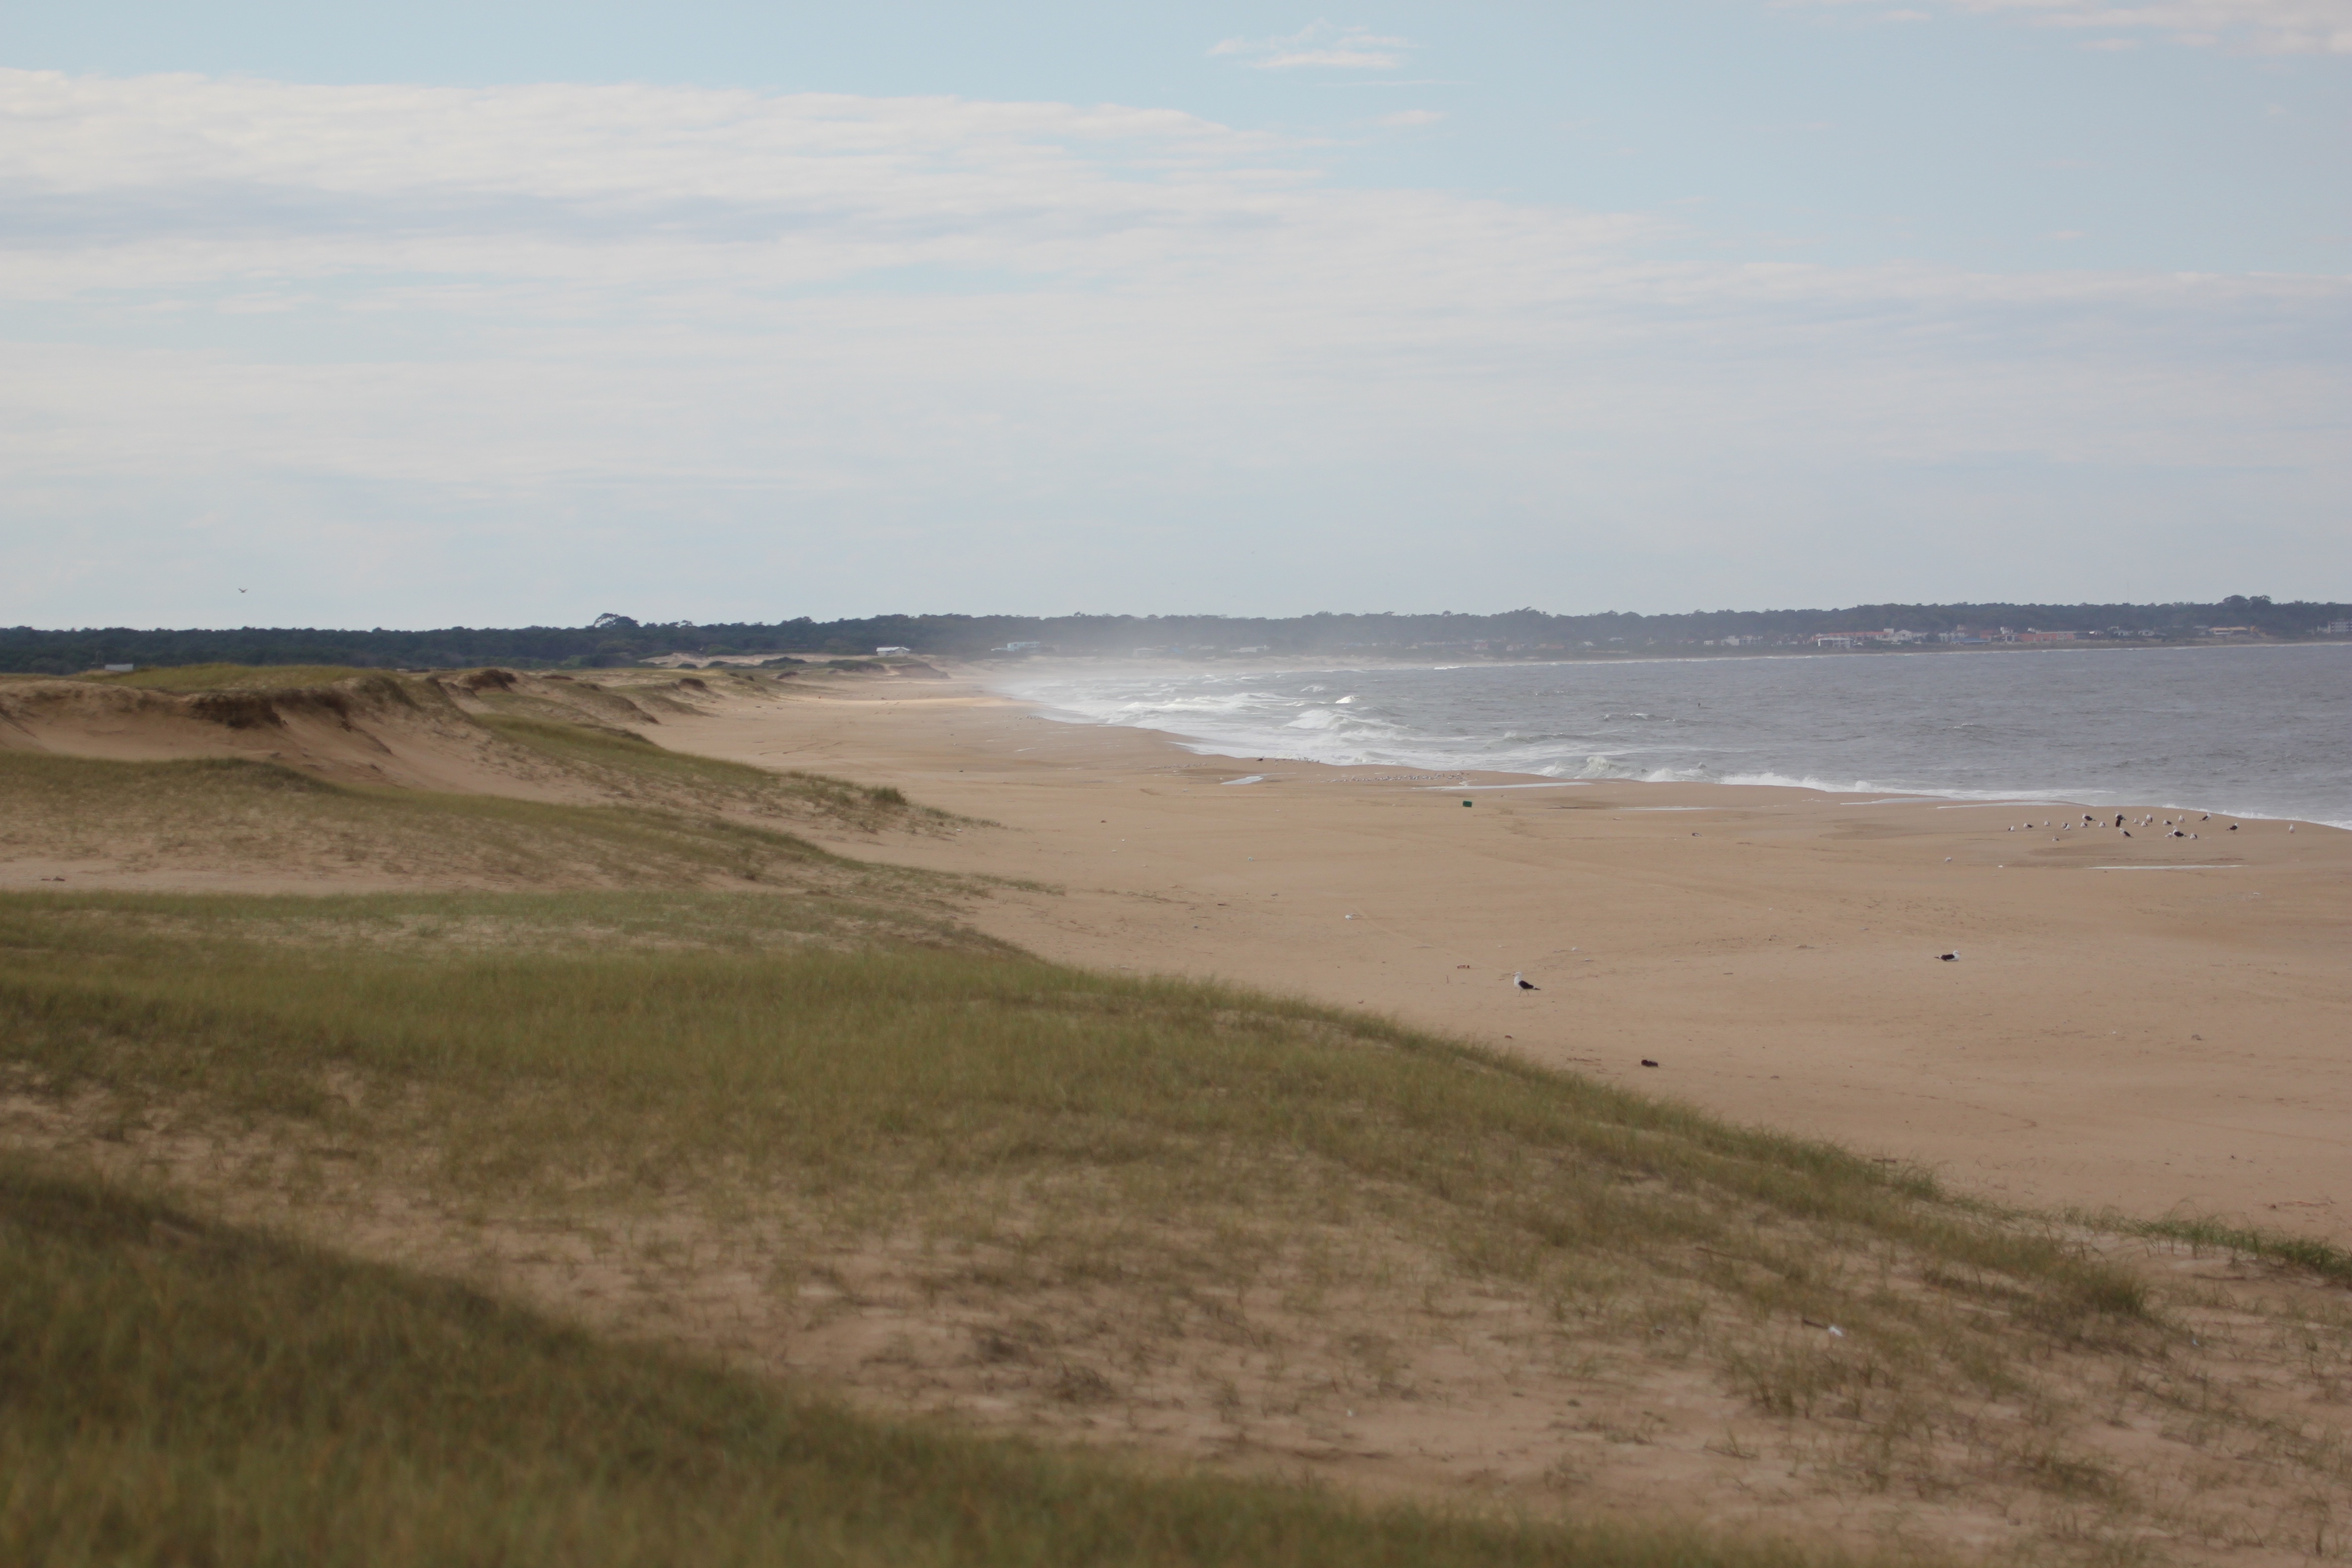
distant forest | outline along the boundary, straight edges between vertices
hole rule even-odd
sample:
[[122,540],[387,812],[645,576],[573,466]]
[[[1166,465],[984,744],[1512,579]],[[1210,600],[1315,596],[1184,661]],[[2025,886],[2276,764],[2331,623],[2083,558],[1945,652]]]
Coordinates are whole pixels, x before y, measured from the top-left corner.
[[2325,636],[2352,615],[2352,605],[2234,595],[2211,604],[1868,605],[1845,608],[1556,616],[1530,608],[1497,614],[1322,614],[1278,619],[1193,616],[891,616],[819,622],[804,617],[769,624],[645,623],[610,613],[582,627],[450,628],[414,631],[308,628],[0,630],[0,672],[69,674],[116,663],[170,666],[213,662],[424,668],[502,664],[529,668],[615,668],[662,656],[869,656],[887,646],[951,658],[985,658],[993,651],[1205,658],[1234,654],[1451,656],[1543,658],[1683,651],[1807,647],[1820,635],[1908,632],[1926,641],[2030,632],[2178,641],[2202,639],[2216,627],[2243,628],[2226,635],[2284,640]]

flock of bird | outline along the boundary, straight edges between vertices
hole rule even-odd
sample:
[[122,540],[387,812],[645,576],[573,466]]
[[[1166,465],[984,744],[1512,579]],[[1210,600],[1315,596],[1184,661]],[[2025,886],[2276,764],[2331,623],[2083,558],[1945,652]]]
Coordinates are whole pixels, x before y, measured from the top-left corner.
[[[2200,834],[2182,826],[2189,819],[2185,816],[2179,818],[2162,818],[2153,814],[2140,816],[2135,826],[2146,827],[2152,826],[2166,829],[2158,837],[2173,838],[2198,839]],[[2037,826],[2044,830],[2056,826],[2058,832],[2053,837],[2053,842],[2062,842],[2063,835],[2079,829],[2090,829],[2105,826],[2100,816],[2085,813],[2079,823],[2054,824],[2047,821],[2038,824],[2029,821],[2021,825],[2011,825],[2007,831],[2033,830]],[[2113,826],[2124,838],[2133,837],[2127,814],[2119,813],[2114,818]],[[2211,814],[2201,814],[2197,820],[2210,823]],[[2229,824],[2228,831],[2240,831],[2240,824]]]

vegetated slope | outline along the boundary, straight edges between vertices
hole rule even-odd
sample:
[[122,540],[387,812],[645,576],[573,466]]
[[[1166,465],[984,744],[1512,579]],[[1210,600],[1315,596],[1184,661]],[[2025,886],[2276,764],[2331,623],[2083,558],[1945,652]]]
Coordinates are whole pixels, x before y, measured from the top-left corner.
[[2341,1402],[2352,1381],[2343,1302],[2306,1281],[1972,1210],[1920,1177],[1343,1012],[1205,985],[1087,974],[937,937],[925,948],[880,925],[829,940],[772,898],[615,894],[263,900],[21,896],[0,901],[0,1039],[16,1096],[5,1134],[23,1148],[166,1176],[220,1209],[484,1281],[604,1328],[821,1380],[866,1404],[1280,1470],[1306,1464],[1350,1485],[1831,1532],[2099,1559],[2168,1546],[2252,1563],[2300,1562],[2350,1509]]
[[1149,1479],[1072,1456],[900,1426],[647,1350],[608,1345],[463,1289],[209,1224],[163,1205],[0,1161],[0,1561],[58,1567],[171,1563],[443,1568],[461,1564],[1150,1564],[1639,1565],[1793,1563],[1794,1553],[1706,1547],[1671,1531],[1547,1529],[1391,1508],[1374,1514],[1306,1491],[1202,1478]]
[[[838,885],[852,865],[815,849],[802,833],[940,832],[960,819],[908,803],[898,793],[810,773],[785,773],[667,752],[615,721],[658,724],[655,709],[688,707],[657,689],[629,697],[587,682],[535,681],[490,669],[447,681],[362,675],[324,685],[272,686],[246,670],[210,671],[198,689],[170,692],[75,680],[0,685],[0,862],[40,862],[45,877],[184,872],[296,885],[355,880],[380,886],[668,886],[733,882]],[[865,870],[856,876],[908,880],[894,871]]]

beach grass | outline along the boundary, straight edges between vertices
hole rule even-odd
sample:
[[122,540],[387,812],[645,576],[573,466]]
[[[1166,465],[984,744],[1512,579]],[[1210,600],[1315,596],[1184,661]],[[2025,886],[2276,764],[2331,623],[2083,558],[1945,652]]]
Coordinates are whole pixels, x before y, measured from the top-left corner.
[[173,1563],[433,1565],[474,1564],[1139,1564],[1595,1565],[1754,1568],[1822,1561],[1820,1553],[1703,1541],[1686,1531],[1515,1522],[1408,1507],[1360,1508],[1307,1489],[1194,1476],[1152,1477],[1075,1453],[867,1419],[834,1404],[641,1347],[615,1346],[456,1286],[205,1222],[162,1203],[0,1161],[0,1560],[63,1568]]
[[183,858],[268,870],[488,887],[756,885],[977,888],[977,882],[845,860],[791,829],[820,821],[873,833],[909,820],[931,827],[934,817],[894,796],[814,774],[780,780],[748,768],[737,799],[686,760],[641,742],[572,741],[582,725],[531,725],[539,745],[600,757],[594,780],[611,804],[579,804],[495,795],[434,792],[329,780],[280,762],[229,756],[130,763],[28,752],[0,752],[0,849],[107,863],[121,870],[145,870]]
[[971,819],[911,803],[897,787],[865,785],[830,775],[800,770],[772,770],[661,747],[627,728],[494,712],[480,717],[486,727],[509,741],[583,772],[604,777],[624,790],[649,791],[693,798],[708,809],[778,807],[814,813],[867,832],[889,828],[918,831],[969,823]]
[[[2152,1531],[2214,1542],[2326,1527],[2350,1480],[2341,1441],[2252,1405],[2193,1365],[2198,1326],[2156,1299],[2105,1232],[1956,1202],[1924,1173],[1753,1129],[1356,1013],[1199,982],[1087,973],[1040,962],[911,905],[685,889],[252,898],[49,892],[0,897],[0,1090],[51,1109],[33,1145],[73,1168],[163,1182],[220,1213],[369,1247],[747,1373],[802,1363],[805,1334],[871,1309],[932,1339],[860,1353],[839,1370],[852,1388],[902,1368],[919,1388],[978,1377],[1054,1435],[1096,1436],[1168,1410],[1213,1405],[1244,1453],[1255,1426],[1334,1426],[1347,1406],[1426,1399],[1428,1357],[1485,1347],[1614,1445],[1647,1442],[1647,1379],[1696,1377],[1747,1412],[1718,1451],[1800,1453],[1812,1485],[1849,1498],[1993,1496],[2057,1560],[2101,1561]],[[2317,1392],[2352,1390],[2352,1367],[2326,1349],[2352,1323],[2308,1303],[2263,1329]],[[725,1562],[747,1503],[726,1489],[610,1534],[672,1546],[689,1527]],[[2151,1481],[2116,1462],[2098,1428],[2172,1431],[2198,1481]],[[112,1457],[42,1483],[117,1509]],[[1050,1479],[1074,1461],[1014,1447],[986,1461]],[[459,1515],[516,1490],[450,1484]],[[1534,1536],[1464,1534],[1504,1562]],[[2215,1501],[2262,1473],[2261,1510]],[[405,1458],[354,1472],[421,1485]],[[1263,1543],[1229,1561],[1321,1561]],[[1032,1541],[1006,1560],[1062,1561]]]
[[349,667],[311,665],[249,666],[226,663],[202,664],[143,668],[115,673],[97,672],[82,678],[107,684],[177,694],[227,690],[265,692],[320,687],[360,677],[384,677],[385,671]]
[[[2006,1541],[2019,1561],[2154,1561],[2162,1545],[2326,1552],[2352,1504],[2352,1455],[2327,1408],[2352,1398],[2352,1314],[2312,1285],[2347,1278],[2340,1253],[2210,1222],[2019,1213],[1952,1195],[1927,1172],[1720,1119],[1376,1016],[1219,984],[1058,966],[982,934],[960,918],[1000,884],[849,858],[848,834],[952,833],[971,825],[880,787],[688,755],[648,740],[709,689],[677,680],[436,684],[373,674],[341,696],[536,798],[404,790],[250,757],[142,763],[0,752],[0,858],[250,872],[267,893],[105,893],[66,879],[0,899],[0,1561],[116,1562],[1783,1562],[1790,1552],[1693,1533],[1657,1501],[1696,1473],[1811,1542],[1873,1531],[1906,1562],[1933,1558],[1937,1529]],[[1328,1462],[1334,1479],[1386,1486],[1423,1447],[1486,1458],[1544,1448],[1544,1468],[1417,1471],[1428,1509],[1359,1505],[1264,1478]],[[2210,1250],[2262,1261],[2276,1300],[2147,1265]],[[284,892],[372,877],[413,891]],[[1678,1405],[1720,1428],[1665,1440]]]
[[0,899],[0,1016],[8,1064],[32,1090],[132,1127],[163,1115],[238,1130],[254,1184],[295,1185],[303,1151],[333,1148],[453,1211],[620,1215],[678,1212],[703,1235],[761,1236],[783,1290],[827,1251],[917,1237],[940,1281],[986,1279],[1014,1295],[1095,1285],[1214,1312],[1211,1297],[1276,1285],[1302,1300],[1384,1279],[1441,1316],[1445,1294],[1479,1291],[1518,1302],[1562,1356],[1619,1341],[1712,1364],[1769,1411],[1898,1415],[1922,1400],[2013,1398],[2049,1346],[2154,1344],[2163,1339],[2138,1277],[2048,1229],[1994,1223],[1943,1198],[1930,1180],[1814,1142],[1722,1125],[1695,1112],[1357,1014],[1197,983],[1087,973],[837,907],[776,912],[793,900],[588,894],[257,900],[60,894]]
[[[1538,1395],[1584,1442],[1636,1452],[1657,1437],[1657,1389],[1713,1389],[1726,1463],[1778,1465],[1838,1513],[1967,1505],[2018,1523],[2053,1561],[2125,1561],[2153,1538],[2221,1545],[2326,1537],[2352,1492],[2342,1434],[2247,1392],[2269,1379],[2322,1403],[2352,1395],[2350,1314],[2300,1299],[2281,1309],[2150,1289],[2148,1247],[2221,1248],[2332,1280],[2339,1256],[2213,1225],[2014,1214],[1948,1194],[1928,1173],[1753,1128],[1365,1014],[1234,986],[1046,963],[961,923],[978,882],[845,858],[749,814],[809,787],[859,821],[913,809],[880,792],[681,755],[591,723],[494,713],[492,733],[576,779],[634,780],[635,804],[583,805],[339,784],[269,761],[117,762],[0,753],[0,841],[87,838],[93,853],[200,836],[205,851],[412,875],[438,890],[274,896],[48,889],[0,895],[0,1139],[39,1159],[12,1177],[30,1211],[84,1215],[99,1242],[11,1239],[49,1261],[18,1269],[128,1345],[272,1336],[331,1361],[356,1342],[428,1347],[418,1368],[365,1384],[343,1416],[263,1409],[189,1382],[190,1415],[77,1426],[38,1403],[0,1408],[0,1540],[57,1545],[45,1561],[256,1561],[356,1557],[389,1531],[413,1560],[738,1561],[804,1546],[821,1561],[1094,1561],[1118,1510],[1169,1522],[1136,1561],[1778,1562],[1669,1525],[1570,1531],[1598,1461],[1558,1459],[1527,1519],[1373,1509],[1236,1479],[1147,1477],[1109,1458],[879,1420],[872,1412],[999,1406],[1027,1434],[1216,1455],[1336,1450],[1361,1408]],[[560,1378],[676,1379],[746,1416],[622,1397],[611,1434],[449,1412],[448,1314],[509,1325],[475,1386],[533,1390]],[[108,1291],[233,1255],[243,1329],[200,1267],[169,1332]],[[682,1489],[646,1486],[624,1458],[698,1444],[709,1476]],[[976,1547],[920,1466],[960,1497],[993,1476]],[[2220,1333],[2263,1372],[2234,1385],[2203,1369]],[[2182,1457],[2157,1476],[2116,1456],[2123,1430]],[[255,1225],[407,1269],[370,1268],[247,1234]],[[827,1433],[808,1466],[771,1462],[780,1433]],[[866,1415],[792,1392],[812,1363]],[[333,1447],[322,1471],[310,1445],[320,1429],[389,1434]],[[287,1291],[347,1306],[288,1324]],[[105,1185],[127,1179],[179,1206],[168,1216]],[[142,1225],[202,1245],[116,1244]],[[1199,1534],[1219,1510],[1260,1524]],[[341,1477],[310,1497],[295,1472]]]
[[[798,1186],[919,1195],[932,1183],[1077,1177],[1127,1186],[1125,1208],[1350,1213],[1376,1191],[1392,1220],[1417,1215],[1478,1271],[1535,1279],[1553,1257],[1622,1258],[1706,1244],[1770,1259],[1771,1286],[1742,1276],[1741,1291],[1861,1323],[1886,1314],[1802,1263],[1815,1228],[1865,1231],[2055,1327],[2139,1322],[2145,1305],[2135,1278],[2051,1237],[1977,1222],[1919,1173],[1885,1167],[1825,1144],[1726,1126],[1692,1111],[1358,1014],[1200,983],[1090,973],[945,940],[916,946],[895,926],[869,943],[761,942],[779,927],[769,900],[662,900],[583,894],[530,902],[442,895],[253,901],[121,895],[19,896],[0,900],[0,990],[16,1059],[55,1084],[94,1083],[117,1095],[202,1093],[236,1110],[302,1110],[329,1068],[382,1079],[432,1101],[429,1121],[452,1149],[496,1149],[500,1180],[627,1184],[657,1169],[664,1187],[743,1171]],[[853,919],[835,909],[802,909],[801,936]],[[589,925],[635,940],[582,942]]]

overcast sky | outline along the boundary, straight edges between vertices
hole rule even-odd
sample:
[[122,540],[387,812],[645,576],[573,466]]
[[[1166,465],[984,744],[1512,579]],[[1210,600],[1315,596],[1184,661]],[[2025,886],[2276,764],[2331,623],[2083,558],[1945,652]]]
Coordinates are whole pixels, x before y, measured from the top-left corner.
[[1900,601],[2352,597],[2352,0],[1629,0],[1296,8],[1234,4],[300,3],[81,0],[0,11],[0,624],[438,626],[951,611],[1669,610]]

